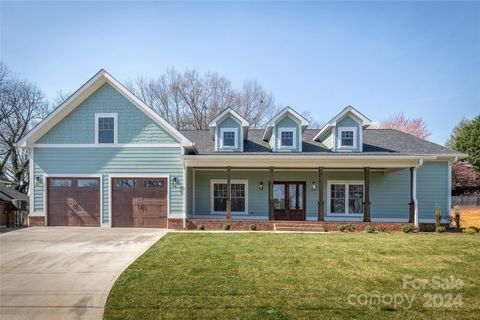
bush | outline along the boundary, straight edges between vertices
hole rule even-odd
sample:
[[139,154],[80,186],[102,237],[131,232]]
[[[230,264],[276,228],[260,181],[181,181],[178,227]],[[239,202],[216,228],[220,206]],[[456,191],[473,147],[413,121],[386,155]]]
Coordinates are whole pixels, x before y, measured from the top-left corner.
[[435,206],[435,212],[434,216],[435,220],[435,226],[437,227],[441,225],[441,220],[442,216],[441,209],[438,205],[437,203]]
[[257,228],[256,224],[250,224],[249,228],[251,228],[249,229],[253,231],[257,230]]
[[338,231],[345,232],[351,232],[355,231],[355,226],[352,224],[340,224],[337,228]]
[[421,231],[426,232],[432,232],[436,230],[434,226],[432,225],[425,225],[421,227]]
[[223,224],[223,229],[226,230],[230,230],[230,226],[231,228],[230,224],[226,223]]
[[413,224],[407,224],[402,226],[402,231],[405,233],[412,233],[417,232],[418,228]]
[[381,226],[378,226],[377,229],[378,232],[385,232],[386,228],[385,230],[385,227]]
[[437,226],[435,229],[436,232],[438,233],[442,233],[447,231],[446,227],[442,226]]
[[375,227],[371,226],[367,226],[365,229],[365,232],[370,233],[375,233],[376,231]]
[[478,232],[476,228],[474,227],[469,227],[465,229],[464,228],[463,232],[469,235],[472,235]]
[[197,230],[205,230],[205,226],[202,224],[201,224],[197,226]]

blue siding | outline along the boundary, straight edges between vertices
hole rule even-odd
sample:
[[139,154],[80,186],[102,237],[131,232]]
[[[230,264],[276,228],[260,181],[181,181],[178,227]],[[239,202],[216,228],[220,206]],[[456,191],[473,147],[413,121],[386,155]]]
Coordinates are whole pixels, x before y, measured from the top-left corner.
[[[181,147],[163,148],[116,148],[112,147],[106,148],[90,147],[92,148],[34,148],[34,164],[35,176],[43,179],[44,175],[62,174],[74,176],[76,174],[103,174],[103,223],[108,223],[109,215],[108,180],[108,174],[152,174],[170,175],[171,180],[175,175],[178,182],[174,189],[169,182],[170,192],[169,202],[171,215],[183,214],[183,194],[184,190],[183,175],[183,165],[180,157]],[[43,200],[43,186],[35,186],[34,211],[43,211],[44,207]]]
[[36,142],[46,144],[91,144],[95,143],[95,113],[118,113],[118,143],[179,143],[174,138],[159,126],[149,117],[109,84],[104,84],[54,127]]
[[417,197],[419,204],[419,219],[434,219],[434,214],[435,206],[438,204],[442,211],[442,215],[448,217],[449,215],[448,204],[448,200],[447,198],[449,190],[448,173],[448,162],[426,162],[418,169],[417,178]]
[[[337,151],[348,152],[348,151],[352,151],[356,152],[361,151],[360,140],[361,142],[360,135],[362,134],[361,125],[351,117],[347,115],[343,119],[338,122],[336,128],[335,126],[336,134],[336,147]],[[341,140],[340,129],[346,127],[353,127],[357,128],[356,143],[357,148],[346,148],[344,147],[340,148],[341,144]]]
[[[230,116],[227,116],[222,122],[217,125],[216,129],[218,138],[216,142],[218,151],[223,151],[238,152],[242,150],[243,141],[241,138],[242,132],[242,128],[240,124]],[[228,128],[230,129],[233,128],[237,129],[236,139],[237,141],[237,148],[221,148],[221,139],[224,139],[221,135],[221,129],[225,129]]]
[[[301,145],[299,141],[299,138],[301,135],[300,125],[291,117],[287,115],[275,125],[274,131],[275,133],[271,139],[275,138],[274,142],[273,140],[274,151],[283,152],[299,152]],[[280,128],[294,128],[296,137],[295,144],[295,148],[280,148]]]

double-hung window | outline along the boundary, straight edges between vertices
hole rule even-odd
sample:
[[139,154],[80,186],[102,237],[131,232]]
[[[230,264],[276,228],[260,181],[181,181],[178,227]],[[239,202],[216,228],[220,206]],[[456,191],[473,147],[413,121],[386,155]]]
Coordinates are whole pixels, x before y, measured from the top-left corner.
[[356,148],[356,141],[357,129],[355,128],[340,128],[340,148]]
[[328,204],[329,214],[363,214],[364,186],[363,181],[350,181],[346,182],[338,181],[329,181],[328,186]]
[[[231,209],[232,213],[245,214],[248,212],[248,182],[245,180],[231,180],[230,188],[231,194]],[[228,188],[226,180],[211,180],[211,209],[212,213],[217,214],[222,214],[226,213],[227,204],[228,196]]]
[[235,128],[223,128],[220,130],[221,138],[221,148],[231,149],[235,149],[238,148],[237,137],[237,131],[239,131]]
[[107,114],[95,114],[96,143],[101,144],[112,144],[117,143],[117,113],[109,113]]
[[279,131],[279,147],[282,148],[295,148],[296,146],[296,133],[294,128],[280,128]]

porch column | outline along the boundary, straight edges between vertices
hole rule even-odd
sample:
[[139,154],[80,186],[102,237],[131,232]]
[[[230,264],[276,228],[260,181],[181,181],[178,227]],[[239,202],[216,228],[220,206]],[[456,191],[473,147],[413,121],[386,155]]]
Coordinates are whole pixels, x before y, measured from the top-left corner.
[[269,170],[269,207],[268,205],[269,213],[269,220],[273,220],[274,215],[273,214],[273,189],[274,175],[274,171],[273,167],[270,167]]
[[318,193],[319,197],[318,206],[318,221],[324,221],[324,207],[323,190],[323,186],[324,168],[319,166],[318,171]]
[[409,212],[409,223],[414,223],[415,211],[414,191],[414,172],[415,168],[414,167],[410,167],[410,193]]
[[226,213],[226,219],[227,223],[230,223],[231,219],[231,177],[230,179],[231,171],[231,167],[227,167],[227,194]]
[[[370,216],[370,204],[369,185],[369,178],[370,168],[365,166],[364,171],[364,179],[365,193],[364,212],[364,216],[363,221],[365,222],[369,222],[371,221]],[[348,190],[345,191],[348,192]]]

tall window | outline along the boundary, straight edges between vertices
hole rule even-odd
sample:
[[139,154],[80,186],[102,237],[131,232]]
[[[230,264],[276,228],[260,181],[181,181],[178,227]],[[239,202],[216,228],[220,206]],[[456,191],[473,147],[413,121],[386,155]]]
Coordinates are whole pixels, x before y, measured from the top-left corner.
[[[247,213],[247,182],[234,181],[231,184],[231,208],[232,212],[237,213]],[[226,182],[222,181],[216,181],[212,180],[212,192],[211,196],[212,208],[214,213],[224,213],[226,212],[228,196],[228,190]]]
[[279,131],[279,147],[282,148],[282,147],[287,148],[291,148],[295,147],[295,129],[291,128],[280,128]]
[[362,214],[363,212],[364,187],[363,182],[342,182],[329,182],[329,213],[334,214]]
[[341,131],[341,146],[352,147],[353,147],[354,143],[354,131],[346,130],[345,131]]
[[111,144],[116,143],[116,137],[117,127],[116,114],[96,114],[96,142],[100,144]]

